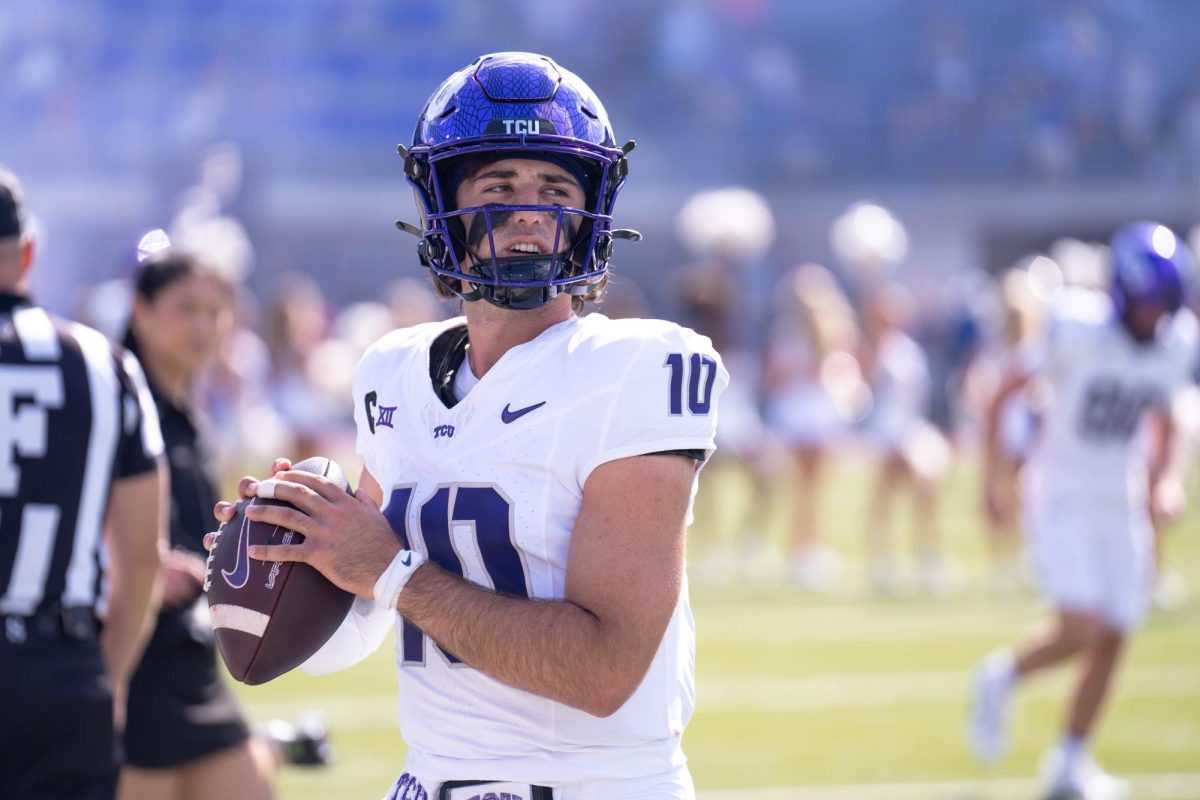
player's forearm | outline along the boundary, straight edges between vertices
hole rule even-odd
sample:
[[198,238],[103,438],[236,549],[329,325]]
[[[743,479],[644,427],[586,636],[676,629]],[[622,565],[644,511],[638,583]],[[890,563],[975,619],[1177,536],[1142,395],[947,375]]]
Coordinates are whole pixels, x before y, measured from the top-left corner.
[[983,468],[985,484],[989,484],[998,472],[1001,459],[1000,454],[999,432],[1000,426],[1000,410],[1004,401],[1004,397],[998,395],[987,408],[984,420],[983,433]]
[[1152,489],[1165,479],[1170,479],[1181,474],[1177,460],[1176,426],[1170,408],[1156,415],[1152,420],[1156,427],[1155,434],[1156,445],[1148,462],[1148,476]]
[[1001,416],[1006,403],[1027,384],[1027,380],[1020,376],[1011,376],[992,398],[985,410],[983,432],[983,463],[985,482],[989,481],[998,474],[1003,460],[1001,453],[1000,440]]
[[161,601],[160,556],[157,548],[149,548],[147,552],[128,562],[113,567],[112,586],[101,641],[108,672],[115,686],[125,686],[138,662],[153,625]]
[[618,709],[640,683],[650,660],[630,648],[618,631],[587,610],[569,601],[536,600],[501,595],[465,581],[429,563],[416,571],[401,595],[397,607],[403,616],[464,662],[507,684],[602,717]]

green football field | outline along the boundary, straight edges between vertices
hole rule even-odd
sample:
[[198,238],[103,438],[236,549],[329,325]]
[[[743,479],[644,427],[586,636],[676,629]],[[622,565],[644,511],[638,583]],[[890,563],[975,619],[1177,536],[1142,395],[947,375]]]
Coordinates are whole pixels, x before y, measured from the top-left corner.
[[[869,471],[847,463],[834,471],[823,519],[829,538],[846,560],[841,585],[829,595],[816,596],[788,588],[776,578],[769,556],[783,547],[789,491],[781,482],[766,525],[767,535],[747,570],[735,532],[749,496],[740,477],[729,468],[705,472],[689,547],[694,567],[691,594],[698,631],[698,706],[684,740],[701,800],[752,800],[1033,798],[1038,758],[1057,737],[1071,672],[1067,667],[1023,685],[1015,705],[1012,753],[998,769],[986,770],[973,763],[962,738],[970,667],[986,652],[1030,633],[1045,619],[1033,594],[999,601],[988,596],[982,527],[976,511],[977,478],[963,469],[946,485],[939,523],[948,547],[966,568],[964,592],[949,600],[912,595],[881,599],[865,593],[862,556]],[[1094,746],[1098,757],[1110,770],[1133,779],[1133,798],[1200,799],[1200,521],[1198,486],[1192,481],[1190,514],[1167,537],[1167,559],[1185,575],[1195,594],[1179,610],[1155,613],[1134,642]],[[403,766],[404,748],[396,726],[396,674],[390,643],[355,669],[318,679],[296,672],[265,686],[237,688],[255,722],[319,709],[329,718],[340,760],[331,770],[285,770],[280,774],[279,793],[286,800],[382,797]],[[901,544],[909,541],[907,523],[897,528]]]

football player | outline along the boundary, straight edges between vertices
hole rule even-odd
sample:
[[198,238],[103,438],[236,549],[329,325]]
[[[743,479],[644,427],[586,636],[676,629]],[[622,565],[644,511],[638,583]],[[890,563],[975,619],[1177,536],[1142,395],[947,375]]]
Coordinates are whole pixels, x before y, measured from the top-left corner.
[[1167,226],[1142,221],[1119,228],[1110,242],[1111,275],[1108,294],[1070,290],[1056,303],[1045,342],[1001,386],[989,409],[986,432],[986,509],[994,520],[1003,521],[1013,513],[1012,496],[1001,476],[999,445],[1000,412],[1006,400],[1036,378],[1043,383],[1045,398],[1041,435],[1021,475],[1028,546],[1042,591],[1057,615],[1051,631],[1014,651],[991,654],[976,670],[970,731],[976,754],[988,762],[999,758],[1005,748],[1006,706],[1013,687],[1035,672],[1070,659],[1080,659],[1082,669],[1071,698],[1064,738],[1046,761],[1048,797],[1123,797],[1126,784],[1106,774],[1087,756],[1088,744],[1127,638],[1145,614],[1154,565],[1151,511],[1166,502],[1177,506],[1182,491],[1167,469],[1169,451],[1149,464],[1136,434],[1148,415],[1154,415],[1170,428],[1170,397],[1188,382],[1198,343],[1197,320],[1183,305],[1195,267],[1186,246]]
[[[394,625],[400,678],[400,725],[408,746],[407,761],[389,796],[413,799],[506,796],[529,798],[689,798],[695,795],[679,742],[694,703],[694,632],[684,576],[684,541],[699,468],[713,448],[718,400],[728,377],[708,339],[668,322],[579,316],[584,302],[603,293],[614,239],[638,236],[612,227],[613,203],[624,182],[632,143],[618,147],[602,103],[582,80],[542,55],[500,53],[482,57],[441,84],[420,115],[412,148],[401,148],[422,216],[418,252],[440,292],[461,297],[463,317],[393,331],[365,353],[353,382],[358,449],[366,464],[354,498],[321,478],[284,469],[268,480],[243,479],[241,494],[283,498],[300,509],[252,507],[251,518],[304,533],[302,545],[252,548],[255,559],[305,561],[360,598],[344,626],[306,666],[316,673],[347,667],[373,652]],[[217,519],[229,520],[233,506],[217,504]]]

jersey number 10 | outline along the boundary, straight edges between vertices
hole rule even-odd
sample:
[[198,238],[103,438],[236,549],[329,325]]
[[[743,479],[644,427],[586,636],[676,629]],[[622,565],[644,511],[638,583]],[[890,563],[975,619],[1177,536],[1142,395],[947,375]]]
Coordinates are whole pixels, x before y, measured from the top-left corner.
[[[513,511],[511,502],[493,485],[455,485],[440,486],[432,496],[421,504],[419,514],[419,535],[423,539],[429,559],[451,573],[467,578],[464,558],[481,563],[496,591],[522,597],[531,596],[525,564],[512,539]],[[395,487],[383,512],[406,549],[412,549],[412,539],[407,523],[413,487]],[[418,627],[404,619],[401,643],[403,664],[420,665],[425,663],[425,636]],[[464,548],[472,552],[460,552],[453,539],[451,529],[457,525],[471,528],[473,535]],[[461,660],[438,646],[450,664],[461,664]]]
[[663,364],[670,369],[670,378],[668,398],[669,412],[671,416],[679,416],[683,414],[684,394],[684,384],[687,383],[687,404],[689,412],[694,415],[707,415],[711,409],[712,391],[717,371],[715,359],[710,356],[697,353],[692,354],[686,363],[682,353],[670,353]]

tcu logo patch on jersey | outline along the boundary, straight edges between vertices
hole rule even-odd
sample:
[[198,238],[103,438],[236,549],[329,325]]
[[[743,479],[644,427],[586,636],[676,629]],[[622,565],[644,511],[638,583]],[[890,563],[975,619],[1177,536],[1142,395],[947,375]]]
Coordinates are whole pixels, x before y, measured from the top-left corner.
[[430,800],[429,794],[416,777],[406,772],[397,779],[386,800]]
[[444,438],[453,438],[455,431],[455,426],[446,424],[433,427],[433,439]]

